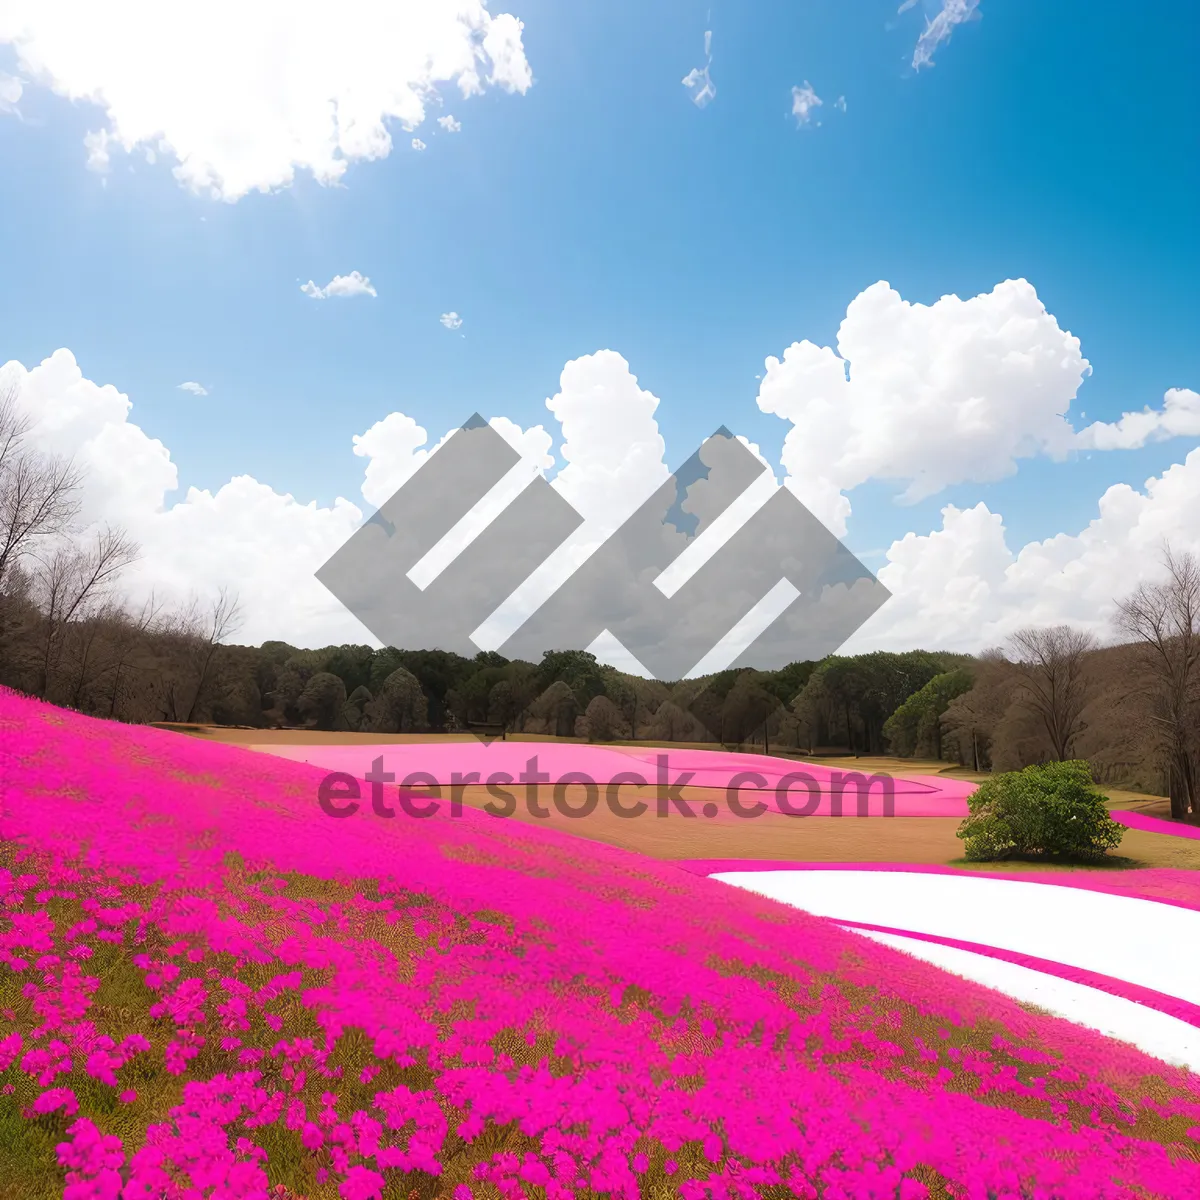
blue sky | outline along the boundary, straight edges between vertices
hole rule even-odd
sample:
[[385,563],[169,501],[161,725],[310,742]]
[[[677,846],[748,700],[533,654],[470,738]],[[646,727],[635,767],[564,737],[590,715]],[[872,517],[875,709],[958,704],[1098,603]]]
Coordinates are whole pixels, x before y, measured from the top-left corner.
[[[755,405],[765,358],[804,338],[831,346],[850,301],[880,279],[913,303],[984,294],[1006,279],[1026,278],[1060,326],[1078,337],[1092,368],[1071,411],[1076,427],[1161,403],[1167,388],[1200,388],[1200,231],[1200,88],[1193,64],[1200,14],[1182,0],[1167,0],[1146,20],[1114,5],[984,0],[919,73],[911,67],[916,41],[944,4],[931,0],[898,14],[893,2],[573,4],[515,0],[491,8],[516,13],[535,82],[523,96],[495,87],[464,100],[450,84],[440,91],[463,130],[447,134],[429,119],[416,130],[428,148],[417,152],[397,123],[390,155],[350,164],[339,186],[323,186],[301,169],[292,185],[226,202],[191,193],[171,175],[172,155],[114,154],[107,174],[86,169],[85,134],[104,125],[104,106],[63,98],[21,60],[19,37],[0,47],[0,69],[24,81],[16,112],[0,113],[0,236],[10,284],[0,298],[0,358],[33,366],[68,346],[86,378],[129,394],[138,426],[168,446],[183,485],[215,490],[240,473],[325,507],[341,494],[361,504],[362,463],[350,440],[394,409],[416,418],[435,439],[475,409],[525,425],[543,424],[565,362],[606,348],[618,351],[661,404],[656,415],[673,467],[720,423],[750,437],[776,463],[788,425]],[[1030,458],[1002,482],[959,481],[910,507],[891,502],[904,485],[874,477],[854,491],[848,541],[857,551],[880,552],[907,532],[929,533],[946,502],[1002,512],[1012,547],[1085,527],[1110,484],[1140,484],[1183,458],[1200,440],[1191,436],[1128,450]],[[368,275],[378,295],[313,302],[299,287],[356,270]],[[704,61],[704,31],[711,30],[714,101],[699,108],[680,80]],[[791,117],[792,88],[808,82],[824,102],[807,126]],[[201,381],[209,395],[195,398],[176,389],[181,380]],[[450,310],[464,319],[456,332],[438,322]]]

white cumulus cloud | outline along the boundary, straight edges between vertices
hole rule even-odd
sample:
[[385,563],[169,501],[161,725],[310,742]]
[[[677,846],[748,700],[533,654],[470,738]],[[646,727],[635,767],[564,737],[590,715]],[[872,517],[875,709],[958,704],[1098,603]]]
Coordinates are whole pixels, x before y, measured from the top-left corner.
[[442,314],[439,319],[441,324],[449,330],[457,330],[463,325],[463,319],[455,312],[448,312]]
[[[0,379],[15,381],[20,404],[31,417],[33,443],[42,450],[74,458],[85,472],[83,520],[122,524],[142,547],[142,557],[127,577],[130,595],[137,600],[152,591],[167,600],[185,601],[190,594],[211,595],[223,585],[238,593],[246,619],[238,639],[255,643],[277,637],[303,646],[373,639],[314,578],[314,573],[353,532],[368,512],[382,504],[454,431],[434,441],[412,417],[395,411],[348,441],[347,448],[363,461],[362,505],[340,497],[327,507],[283,493],[248,475],[237,476],[214,490],[190,488],[180,497],[178,475],[169,450],[132,420],[129,396],[87,378],[69,350],[63,349],[30,370],[15,361],[0,367]],[[627,505],[643,497],[668,475],[654,414],[658,399],[640,388],[621,356],[605,352],[566,364],[560,391],[546,406],[560,420],[566,464],[555,483],[592,523],[611,524],[614,488]],[[519,453],[528,478],[555,466],[552,433],[542,424],[526,429],[499,415],[489,422]]]
[[193,381],[187,381],[177,385],[178,389],[189,393],[194,396],[200,397],[209,395],[207,389],[200,383]]
[[562,429],[561,455],[565,463],[554,480],[556,487],[588,522],[611,526],[623,519],[668,478],[664,443],[655,416],[660,398],[641,387],[628,362],[616,351],[605,350],[567,362],[560,376],[560,390],[545,405]]
[[[933,65],[933,53],[940,45],[949,40],[955,27],[973,18],[978,10],[980,0],[941,0],[942,6],[939,12],[927,23],[915,49],[912,64],[915,69]],[[901,13],[912,5],[906,4],[900,9]]]
[[132,404],[112,385],[101,386],[86,378],[70,351],[62,348],[30,370],[13,361],[0,368],[0,374],[17,384],[18,401],[32,420],[32,443],[42,450],[73,458],[84,471],[83,520],[123,525],[141,546],[142,556],[126,578],[131,595],[138,599],[154,591],[162,599],[182,603],[191,595],[212,595],[223,584],[240,594],[247,619],[240,638],[255,642],[270,638],[357,637],[358,626],[311,576],[362,520],[360,508],[341,497],[328,509],[279,493],[248,476],[235,477],[213,492],[192,487],[180,498],[177,471],[167,448],[130,419]]
[[561,466],[551,484],[575,509],[584,520],[481,627],[476,638],[482,649],[495,648],[520,625],[521,621],[565,581],[591,553],[669,477],[664,444],[655,416],[660,399],[641,387],[628,362],[615,351],[605,350],[567,362],[560,376],[560,390],[545,403],[561,429]]
[[1079,533],[1065,533],[1012,550],[1001,517],[981,502],[968,510],[947,506],[942,513],[942,527],[926,535],[911,533],[892,544],[878,578],[892,591],[892,599],[847,643],[847,652],[880,648],[898,649],[919,646],[975,651],[999,643],[1020,626],[1069,622],[1111,638],[1115,603],[1142,582],[1161,577],[1163,546],[1200,553],[1200,448],[1138,488],[1124,483],[1111,486],[1099,499],[1096,516]]
[[[252,644],[277,637],[303,646],[373,639],[315,578],[315,572],[357,528],[368,511],[385,501],[432,452],[425,431],[404,414],[392,413],[346,445],[364,461],[363,506],[339,496],[328,508],[285,494],[248,475],[236,476],[213,491],[191,487],[180,497],[177,470],[166,447],[131,420],[132,402],[112,385],[101,386],[86,378],[71,352],[63,348],[31,370],[14,361],[0,367],[0,383],[15,382],[19,405],[32,421],[31,438],[37,449],[73,458],[84,471],[82,519],[87,522],[121,524],[141,546],[141,558],[126,578],[130,597],[138,601],[153,591],[160,599],[182,603],[192,595],[211,596],[223,585],[238,594],[246,620],[238,639]],[[521,454],[532,470],[544,470],[553,464],[550,434],[540,426],[526,430],[499,416],[490,422]]]
[[1078,439],[1081,448],[1103,450],[1140,448],[1146,444],[1179,436],[1200,438],[1200,394],[1190,389],[1175,388],[1165,392],[1163,409],[1154,410],[1147,407],[1141,412],[1126,412],[1116,423],[1095,422],[1080,431]]
[[422,140],[420,138],[414,137],[411,142],[412,148],[416,151],[424,151],[427,147],[426,143]]
[[319,300],[337,297],[345,298],[361,295],[377,296],[377,292],[369,279],[356,270],[346,275],[337,275],[324,287],[317,286],[311,279],[299,289],[308,297]]
[[798,126],[804,126],[812,123],[814,113],[817,108],[822,106],[822,102],[809,82],[805,81],[803,87],[797,86],[792,87],[792,114],[795,118]]
[[452,115],[448,114],[437,118],[437,123],[445,132],[452,133],[460,132],[462,128],[462,123]]
[[759,408],[790,421],[782,458],[790,487],[835,533],[844,534],[850,505],[845,493],[872,478],[901,482],[903,501],[916,502],[959,482],[993,482],[1014,473],[1019,459],[1040,454],[1062,459],[1076,444],[1076,434],[1066,415],[1089,368],[1077,338],[1061,328],[1027,281],[1016,279],[966,301],[949,295],[930,305],[908,303],[884,281],[872,285],[852,301],[837,334],[837,350],[803,341],[789,345],[781,358],[768,358],[758,397]]
[[[801,492],[806,470],[827,461],[829,487],[865,475],[911,481],[922,494],[951,480],[989,479],[1027,453],[1055,453],[1081,439],[1065,420],[1065,405],[1086,368],[1077,344],[1037,302],[1031,287],[1018,281],[970,301],[908,306],[883,285],[867,291],[842,325],[838,354],[813,348],[769,367],[763,393],[801,419],[784,449],[789,485]],[[239,593],[247,619],[239,637],[254,644],[275,637],[305,646],[373,639],[313,577],[317,568],[446,441],[403,412],[389,413],[346,444],[363,464],[362,502],[339,497],[327,506],[280,492],[247,474],[212,489],[181,489],[170,451],[133,421],[129,396],[89,380],[65,348],[31,369],[12,361],[0,369],[0,382],[14,381],[38,448],[73,458],[84,469],[83,518],[122,524],[142,547],[142,557],[127,579],[133,600],[153,590],[165,600],[212,594],[224,584]],[[1020,624],[1070,621],[1106,633],[1116,599],[1158,572],[1163,542],[1200,552],[1200,448],[1139,487],[1120,483],[1104,492],[1087,527],[1021,546],[1011,545],[1001,515],[982,504],[944,507],[939,529],[910,533],[891,544],[879,576],[894,596],[849,643],[846,650],[923,646],[975,650],[996,643]],[[551,483],[584,517],[584,524],[505,607],[492,631],[507,632],[670,474],[657,421],[658,398],[641,384],[622,355],[608,349],[567,362],[546,410],[556,423],[523,428],[501,416],[489,422],[520,454],[525,478],[559,468]],[[1162,413],[1193,413],[1196,396],[1177,389]],[[878,429],[866,414],[886,413],[888,395],[898,410],[897,423]],[[1105,428],[1120,431],[1120,443],[1142,444],[1127,416]],[[843,441],[819,442],[818,434],[828,422]],[[760,503],[776,484],[766,477],[756,501]],[[927,373],[926,390],[913,387]]]
[[96,110],[102,123],[88,139],[90,165],[100,169],[115,151],[149,146],[174,160],[174,175],[184,187],[228,201],[289,185],[300,170],[326,185],[339,181],[352,162],[386,157],[392,147],[390,124],[416,129],[443,85],[455,88],[464,99],[493,87],[524,94],[534,81],[522,44],[522,23],[510,13],[490,14],[483,0],[393,3],[388,0],[256,0],[211,0],[205,4],[148,4],[141,0],[112,0],[102,5],[69,0],[7,0],[0,8],[0,43],[12,46],[25,79]]
[[[381,507],[399,488],[454,432],[453,427],[431,446],[427,444],[429,435],[411,416],[394,411],[352,440],[354,454],[367,459],[362,494],[367,503],[376,508]],[[550,434],[541,426],[523,429],[507,418],[497,417],[488,421],[532,467],[543,472],[553,465]]]
[[1179,387],[1166,392],[1163,408],[1126,413],[1116,422],[1096,422],[1078,431],[1070,419],[1070,408],[1091,368],[1076,337],[1060,326],[1026,279],[1001,282],[991,291],[964,300],[950,294],[930,305],[907,302],[883,280],[853,299],[838,330],[836,350],[803,339],[767,361],[759,387],[758,406],[790,422],[781,459],[790,489],[836,534],[844,535],[851,509],[847,493],[871,479],[899,483],[901,503],[918,502],[956,484],[996,482],[1015,473],[1020,460],[1042,455],[1060,461],[1074,451],[1131,449],[1175,437],[1200,437],[1200,393]]

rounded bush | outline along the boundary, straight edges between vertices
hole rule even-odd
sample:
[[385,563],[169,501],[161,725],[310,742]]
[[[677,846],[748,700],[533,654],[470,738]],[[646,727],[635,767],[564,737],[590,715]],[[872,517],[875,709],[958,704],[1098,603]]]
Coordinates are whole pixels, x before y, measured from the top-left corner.
[[1103,795],[1095,789],[1087,761],[1069,761],[1033,765],[1022,770],[1004,773],[984,782],[968,800],[969,815],[956,833],[964,841],[967,860],[984,861],[1018,857],[1040,857],[1086,861],[1098,859],[1120,844],[1124,829],[1108,815]]

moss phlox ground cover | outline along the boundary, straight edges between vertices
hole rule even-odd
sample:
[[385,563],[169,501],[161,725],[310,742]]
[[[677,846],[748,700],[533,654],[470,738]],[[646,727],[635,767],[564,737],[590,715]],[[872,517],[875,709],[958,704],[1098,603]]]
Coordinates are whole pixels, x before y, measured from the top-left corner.
[[785,906],[611,847],[472,811],[455,820],[332,821],[316,807],[320,770],[153,730],[112,726],[0,691],[0,1144],[6,1157],[0,1195],[92,1200],[432,1197],[757,1197],[1171,1197],[1200,1194],[1200,1079]]

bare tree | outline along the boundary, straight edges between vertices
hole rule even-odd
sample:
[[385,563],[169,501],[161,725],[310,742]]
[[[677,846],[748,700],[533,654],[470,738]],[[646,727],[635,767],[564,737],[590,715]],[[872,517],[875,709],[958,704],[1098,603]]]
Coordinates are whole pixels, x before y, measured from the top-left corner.
[[72,623],[97,616],[110,600],[110,589],[120,575],[138,556],[138,548],[121,529],[104,528],[96,533],[92,544],[82,547],[69,543],[58,544],[50,553],[38,558],[33,574],[35,599],[42,616],[41,652],[38,673],[38,694],[45,697],[58,670],[66,631]]
[[65,533],[79,513],[78,491],[82,476],[69,461],[39,453],[27,445],[30,424],[17,407],[16,384],[10,381],[0,384],[0,594],[5,590],[6,579],[25,554],[41,541]]
[[1025,707],[1038,716],[1048,737],[1055,760],[1064,761],[1070,756],[1073,743],[1083,728],[1081,717],[1088,697],[1087,657],[1098,645],[1094,635],[1067,625],[1043,628],[1029,627],[1016,632],[1009,641],[1010,649],[1020,673],[1020,698]]
[[182,631],[186,640],[191,643],[195,680],[190,702],[183,720],[190,723],[194,720],[211,679],[213,663],[220,644],[235,633],[241,623],[241,609],[237,596],[222,586],[205,614],[200,615],[194,603],[182,618]]
[[1165,765],[1172,816],[1178,819],[1200,810],[1200,769],[1197,762],[1197,727],[1200,705],[1200,559],[1193,553],[1176,554],[1168,545],[1164,551],[1165,579],[1157,583],[1140,585],[1129,597],[1119,603],[1116,620],[1119,628],[1143,646],[1142,668],[1151,698],[1151,718],[1158,733],[1158,748]]
[[111,600],[102,604],[96,613],[79,622],[70,639],[71,677],[69,700],[71,707],[84,710],[90,700],[94,707],[100,700],[97,692],[104,691],[108,701],[107,711],[110,717],[115,715],[123,675],[129,671],[148,670],[131,661],[137,649],[146,649],[148,636],[156,629],[163,606],[151,595],[136,612],[130,612],[120,600]]

